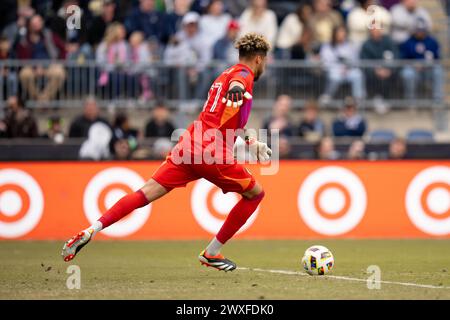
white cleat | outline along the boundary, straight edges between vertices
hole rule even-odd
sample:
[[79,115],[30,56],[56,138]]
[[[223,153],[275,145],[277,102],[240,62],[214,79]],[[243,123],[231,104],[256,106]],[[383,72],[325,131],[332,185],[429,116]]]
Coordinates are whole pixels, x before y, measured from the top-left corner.
[[88,229],[90,230],[84,230],[80,232],[65,243],[62,250],[62,254],[61,254],[65,262],[71,261],[76,255],[91,239],[94,231],[93,229]]

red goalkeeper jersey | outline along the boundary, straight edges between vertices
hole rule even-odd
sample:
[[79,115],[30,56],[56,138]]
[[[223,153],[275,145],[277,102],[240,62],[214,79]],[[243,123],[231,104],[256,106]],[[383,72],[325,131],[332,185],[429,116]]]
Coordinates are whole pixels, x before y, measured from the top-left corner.
[[[217,160],[225,162],[230,160],[233,156],[233,146],[236,138],[235,131],[238,129],[243,129],[247,123],[252,106],[252,100],[244,99],[244,103],[239,107],[228,107],[222,101],[229,89],[230,84],[235,81],[240,82],[248,93],[253,94],[254,75],[251,69],[243,64],[236,64],[223,72],[214,82],[209,90],[208,97],[198,118],[187,128],[187,132],[181,137],[179,142],[172,152],[172,157],[176,152],[179,157],[185,150],[190,150],[191,155],[210,154]],[[217,131],[224,140],[220,140],[217,135]],[[181,147],[184,151],[179,151]],[[222,152],[217,152],[218,148]],[[222,147],[217,148],[218,144]]]
[[229,85],[235,81],[239,82],[244,86],[245,90],[251,94],[253,90],[254,76],[252,71],[246,65],[238,64],[224,71],[214,82],[210,89],[207,100],[204,105],[203,109],[198,118],[207,128],[230,129],[239,129],[244,128],[248,120],[252,105],[252,100],[244,100],[244,104],[238,108],[228,107],[222,101],[222,99],[229,90]]

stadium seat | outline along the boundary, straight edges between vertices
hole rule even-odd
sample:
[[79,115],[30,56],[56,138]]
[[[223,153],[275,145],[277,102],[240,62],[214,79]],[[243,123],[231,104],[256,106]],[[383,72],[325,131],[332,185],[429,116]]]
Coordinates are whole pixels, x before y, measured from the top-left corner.
[[413,129],[408,132],[407,137],[408,142],[433,142],[434,140],[434,136],[432,131],[424,129]]
[[395,137],[395,135],[393,131],[391,130],[382,129],[378,130],[375,130],[370,133],[369,137],[369,141],[372,142],[388,142],[392,141]]

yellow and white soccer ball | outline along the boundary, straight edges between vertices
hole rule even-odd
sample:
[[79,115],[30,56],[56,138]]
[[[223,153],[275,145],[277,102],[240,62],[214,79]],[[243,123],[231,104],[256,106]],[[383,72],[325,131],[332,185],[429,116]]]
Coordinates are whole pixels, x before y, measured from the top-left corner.
[[333,255],[330,250],[323,246],[315,245],[310,247],[306,250],[302,259],[302,263],[303,267],[308,274],[313,275],[324,275],[330,273],[334,266],[334,259]]

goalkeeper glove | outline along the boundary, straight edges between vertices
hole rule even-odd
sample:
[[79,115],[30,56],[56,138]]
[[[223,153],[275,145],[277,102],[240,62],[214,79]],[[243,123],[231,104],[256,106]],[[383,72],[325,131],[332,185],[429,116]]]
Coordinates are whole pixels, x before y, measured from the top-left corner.
[[269,160],[271,155],[272,155],[272,151],[268,146],[266,143],[258,141],[255,139],[250,137],[246,137],[246,142],[249,146],[249,151],[252,157],[256,158],[259,161],[265,162]]
[[226,96],[222,99],[222,103],[226,103],[226,106],[235,108],[239,107],[243,104],[243,100],[244,98],[248,99],[252,99],[252,95],[248,92],[246,92],[244,88],[241,87],[236,85],[237,86],[232,87],[226,94]]

